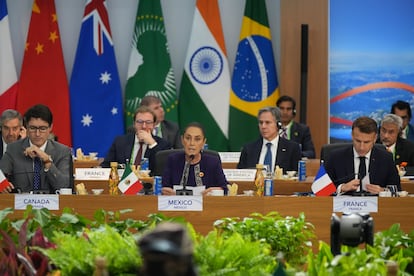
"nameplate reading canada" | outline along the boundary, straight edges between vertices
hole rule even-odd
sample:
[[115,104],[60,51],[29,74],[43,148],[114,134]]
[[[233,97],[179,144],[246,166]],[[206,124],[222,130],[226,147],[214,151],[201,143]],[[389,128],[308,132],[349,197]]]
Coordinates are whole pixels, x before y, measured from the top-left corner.
[[343,196],[333,198],[333,212],[354,213],[359,212],[363,213],[367,213],[378,212],[378,197],[368,196],[370,197],[357,197]]
[[108,180],[109,178],[111,168],[76,168],[75,173],[75,179],[78,180]]
[[201,196],[158,196],[158,211],[203,211],[203,197]]
[[33,209],[40,209],[45,208],[51,210],[59,210],[59,197],[58,195],[48,194],[44,195],[38,194],[16,194],[15,196],[15,200],[14,209],[19,210],[25,210],[28,205],[32,205]]
[[228,181],[253,181],[255,178],[256,170],[254,169],[223,169],[223,171]]

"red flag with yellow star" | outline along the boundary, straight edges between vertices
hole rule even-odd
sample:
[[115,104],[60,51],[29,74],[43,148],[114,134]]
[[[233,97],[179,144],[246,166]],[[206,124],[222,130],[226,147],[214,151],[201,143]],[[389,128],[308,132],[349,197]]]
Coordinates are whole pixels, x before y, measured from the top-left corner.
[[17,108],[23,115],[27,109],[36,104],[43,104],[48,106],[51,110],[53,114],[53,126],[52,131],[57,137],[59,142],[70,146],[71,144],[69,97],[69,91],[68,84],[63,57],[57,18],[55,7],[54,0],[35,0],[33,4],[31,19],[26,44],[20,79],[19,88],[17,98]]

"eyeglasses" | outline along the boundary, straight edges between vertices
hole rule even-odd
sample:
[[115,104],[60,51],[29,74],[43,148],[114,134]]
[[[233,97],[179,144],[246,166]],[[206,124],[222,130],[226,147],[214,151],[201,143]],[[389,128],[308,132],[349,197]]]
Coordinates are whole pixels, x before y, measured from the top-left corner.
[[31,132],[36,132],[38,129],[40,133],[45,133],[49,128],[49,126],[38,126],[40,127],[32,126],[28,126],[28,131]]
[[153,121],[147,120],[146,121],[142,120],[136,120],[135,123],[137,123],[139,125],[143,125],[145,123],[147,125],[153,125],[154,123]]

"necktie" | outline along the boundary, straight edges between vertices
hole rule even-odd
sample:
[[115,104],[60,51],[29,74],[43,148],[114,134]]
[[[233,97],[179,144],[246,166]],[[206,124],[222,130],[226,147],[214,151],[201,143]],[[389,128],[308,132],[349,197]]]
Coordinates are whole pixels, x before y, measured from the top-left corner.
[[135,158],[134,165],[136,166],[140,165],[142,157],[143,147],[144,142],[143,144],[143,142],[139,142],[139,148],[137,154]]
[[360,156],[359,158],[360,160],[359,169],[358,173],[360,181],[360,189],[362,192],[362,180],[366,175],[366,167],[365,158],[366,160],[365,156]]
[[282,131],[280,136],[283,138],[287,139],[287,128],[283,127],[282,126]]
[[267,164],[270,171],[272,170],[272,153],[271,149],[272,143],[268,142],[266,145],[267,147],[266,155],[265,156],[264,163],[265,167]]
[[33,184],[33,190],[39,190],[41,186],[41,178],[40,174],[41,166],[41,161],[39,157],[35,157],[33,161],[34,164],[33,169],[34,167]]

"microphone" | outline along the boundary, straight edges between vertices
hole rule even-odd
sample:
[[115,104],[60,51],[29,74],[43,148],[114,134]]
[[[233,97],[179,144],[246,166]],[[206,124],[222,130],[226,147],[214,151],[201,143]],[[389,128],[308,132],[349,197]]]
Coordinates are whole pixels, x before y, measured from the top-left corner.
[[196,156],[192,154],[192,155],[189,156],[189,161],[186,161],[184,166],[183,173],[180,184],[181,185],[183,186],[183,189],[180,189],[176,190],[176,195],[193,195],[193,191],[189,189],[186,188],[188,183],[189,167],[190,169],[191,162],[194,158]]

